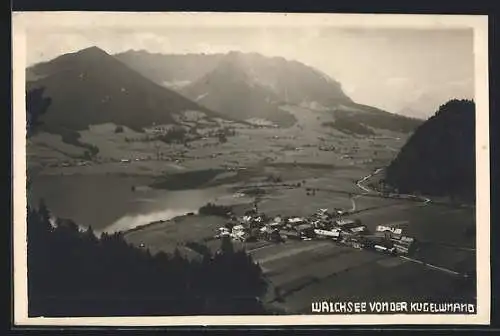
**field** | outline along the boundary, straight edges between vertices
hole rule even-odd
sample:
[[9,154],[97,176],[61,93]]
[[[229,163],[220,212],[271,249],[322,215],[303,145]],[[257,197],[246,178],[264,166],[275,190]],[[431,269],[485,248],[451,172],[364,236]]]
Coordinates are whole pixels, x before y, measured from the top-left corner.
[[[197,132],[204,136],[185,145],[144,140],[153,136],[150,132],[139,133],[124,127],[122,133],[115,133],[116,125],[111,124],[95,125],[81,132],[79,142],[97,147],[100,151],[90,160],[83,158],[84,148],[64,143],[60,135],[42,133],[33,136],[28,147],[28,166],[42,166],[41,174],[89,174],[118,173],[132,175],[150,175],[154,176],[188,170],[236,167],[244,168],[254,166],[259,163],[272,165],[287,164],[322,164],[334,167],[347,167],[352,168],[362,166],[370,169],[382,162],[387,162],[404,142],[407,136],[401,134],[397,137],[389,131],[381,131],[375,135],[367,138],[348,136],[337,131],[322,127],[320,123],[328,118],[321,114],[306,111],[295,107],[290,109],[299,120],[299,124],[290,128],[281,129],[245,127],[234,124],[235,136],[229,136],[227,142],[221,143],[214,137],[209,136],[207,132],[214,132],[226,126],[223,122],[214,128],[198,125]],[[78,165],[83,161],[87,161],[87,165]]]
[[135,245],[139,246],[144,242],[151,253],[155,253],[162,251],[168,253],[172,253],[177,247],[181,253],[187,253],[191,256],[193,253],[182,243],[202,241],[205,239],[213,237],[219,227],[225,224],[224,218],[213,216],[204,216],[195,215],[191,216],[186,216],[178,217],[168,221],[151,224],[128,232],[126,236],[127,241]]
[[251,253],[263,268],[273,286],[266,301],[290,313],[311,313],[311,303],[315,301],[332,300],[398,301],[411,300],[447,300],[472,298],[473,294],[463,291],[461,279],[451,274],[410,261],[395,257],[389,257],[370,252],[339,246],[329,242],[295,242],[258,249]]
[[[367,194],[357,186],[356,182],[389,162],[409,136],[380,130],[368,137],[350,136],[320,124],[329,120],[325,116],[305,113],[303,109],[290,108],[299,121],[298,125],[287,129],[236,127],[236,135],[223,144],[211,137],[205,137],[182,145],[126,140],[145,136],[127,129],[115,135],[115,125],[101,125],[82,132],[81,141],[99,147],[98,156],[79,166],[79,148],[65,144],[57,136],[41,134],[34,137],[29,148],[28,165],[37,167],[38,179],[50,178],[60,180],[72,176],[76,182],[43,182],[34,195],[51,199],[49,206],[66,217],[83,220],[84,224],[99,221],[99,229],[115,228],[118,222],[125,229],[154,222],[127,232],[125,236],[130,243],[147,248],[154,253],[160,251],[171,253],[176,249],[194,259],[201,256],[190,247],[190,242],[205,244],[213,251],[219,249],[220,241],[213,238],[218,228],[226,223],[224,218],[198,215],[185,216],[185,212],[194,212],[209,201],[233,205],[236,213],[241,214],[252,207],[253,200],[258,201],[259,210],[269,215],[308,216],[320,208],[340,208],[354,210],[353,218],[358,218],[371,230],[382,224],[401,227],[405,233],[422,241],[422,248],[410,259],[391,257],[338,245],[330,241],[290,241],[280,244],[264,242],[236,244],[236,248],[245,248],[262,267],[271,285],[265,301],[287,312],[309,313],[314,300],[341,299],[434,299],[473,298],[475,294],[456,273],[473,272],[475,268],[475,237],[465,234],[465,230],[475,223],[475,211],[413,201],[381,198],[371,192]],[[255,198],[249,193],[257,188],[263,192]],[[67,193],[78,195],[73,202]],[[47,152],[47,145],[58,150]]]

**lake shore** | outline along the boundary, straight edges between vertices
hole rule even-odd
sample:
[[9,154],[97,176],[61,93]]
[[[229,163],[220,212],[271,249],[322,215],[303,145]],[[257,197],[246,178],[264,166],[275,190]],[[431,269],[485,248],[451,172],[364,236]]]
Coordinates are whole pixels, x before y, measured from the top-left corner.
[[144,176],[117,174],[83,174],[81,175],[40,175],[32,179],[29,191],[27,195],[29,204],[34,207],[38,206],[40,199],[44,200],[54,217],[70,219],[82,227],[91,227],[97,232],[104,232],[109,228],[123,230],[160,220],[168,219],[191,212],[197,212],[200,207],[210,202],[217,202],[225,204],[232,204],[250,202],[253,198],[241,196],[236,197],[234,190],[234,185],[227,185],[220,183],[211,186],[207,185],[201,188],[185,188],[159,189],[148,187],[157,180],[148,176]]

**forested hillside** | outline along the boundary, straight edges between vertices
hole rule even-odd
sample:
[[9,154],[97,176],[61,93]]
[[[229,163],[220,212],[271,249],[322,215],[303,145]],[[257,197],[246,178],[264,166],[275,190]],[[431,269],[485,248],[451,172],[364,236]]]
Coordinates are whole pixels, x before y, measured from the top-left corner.
[[387,168],[385,182],[389,185],[396,188],[403,193],[411,193],[418,192],[430,195],[447,196],[466,201],[475,201],[475,102],[468,100],[451,100],[440,107],[438,111],[418,128],[403,147],[397,157]]

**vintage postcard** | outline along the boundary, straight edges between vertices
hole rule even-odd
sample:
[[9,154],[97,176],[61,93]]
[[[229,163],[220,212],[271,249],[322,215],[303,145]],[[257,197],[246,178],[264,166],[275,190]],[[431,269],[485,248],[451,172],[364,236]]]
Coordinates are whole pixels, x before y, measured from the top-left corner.
[[180,325],[295,325],[490,324],[488,33],[488,16],[325,14],[50,12],[19,12],[13,14],[14,156],[14,269],[15,323],[22,325],[161,326]]

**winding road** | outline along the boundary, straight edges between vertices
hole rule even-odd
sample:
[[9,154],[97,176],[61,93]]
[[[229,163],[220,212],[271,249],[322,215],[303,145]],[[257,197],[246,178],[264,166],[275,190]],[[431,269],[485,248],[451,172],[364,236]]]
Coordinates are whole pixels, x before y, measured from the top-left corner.
[[384,169],[382,168],[378,168],[373,172],[367,175],[361,179],[356,182],[356,184],[358,187],[359,188],[366,192],[373,192],[375,191],[371,190],[362,184],[366,181],[373,176],[377,174]]
[[[382,196],[382,193],[378,191],[370,189],[366,186],[362,184],[367,181],[369,179],[377,174],[378,174],[385,168],[377,168],[375,171],[365,176],[356,182],[357,187],[367,193],[370,193]],[[396,198],[401,199],[418,199],[422,201],[424,206],[428,204],[428,203],[432,202],[432,200],[426,197],[407,194],[397,194]]]

